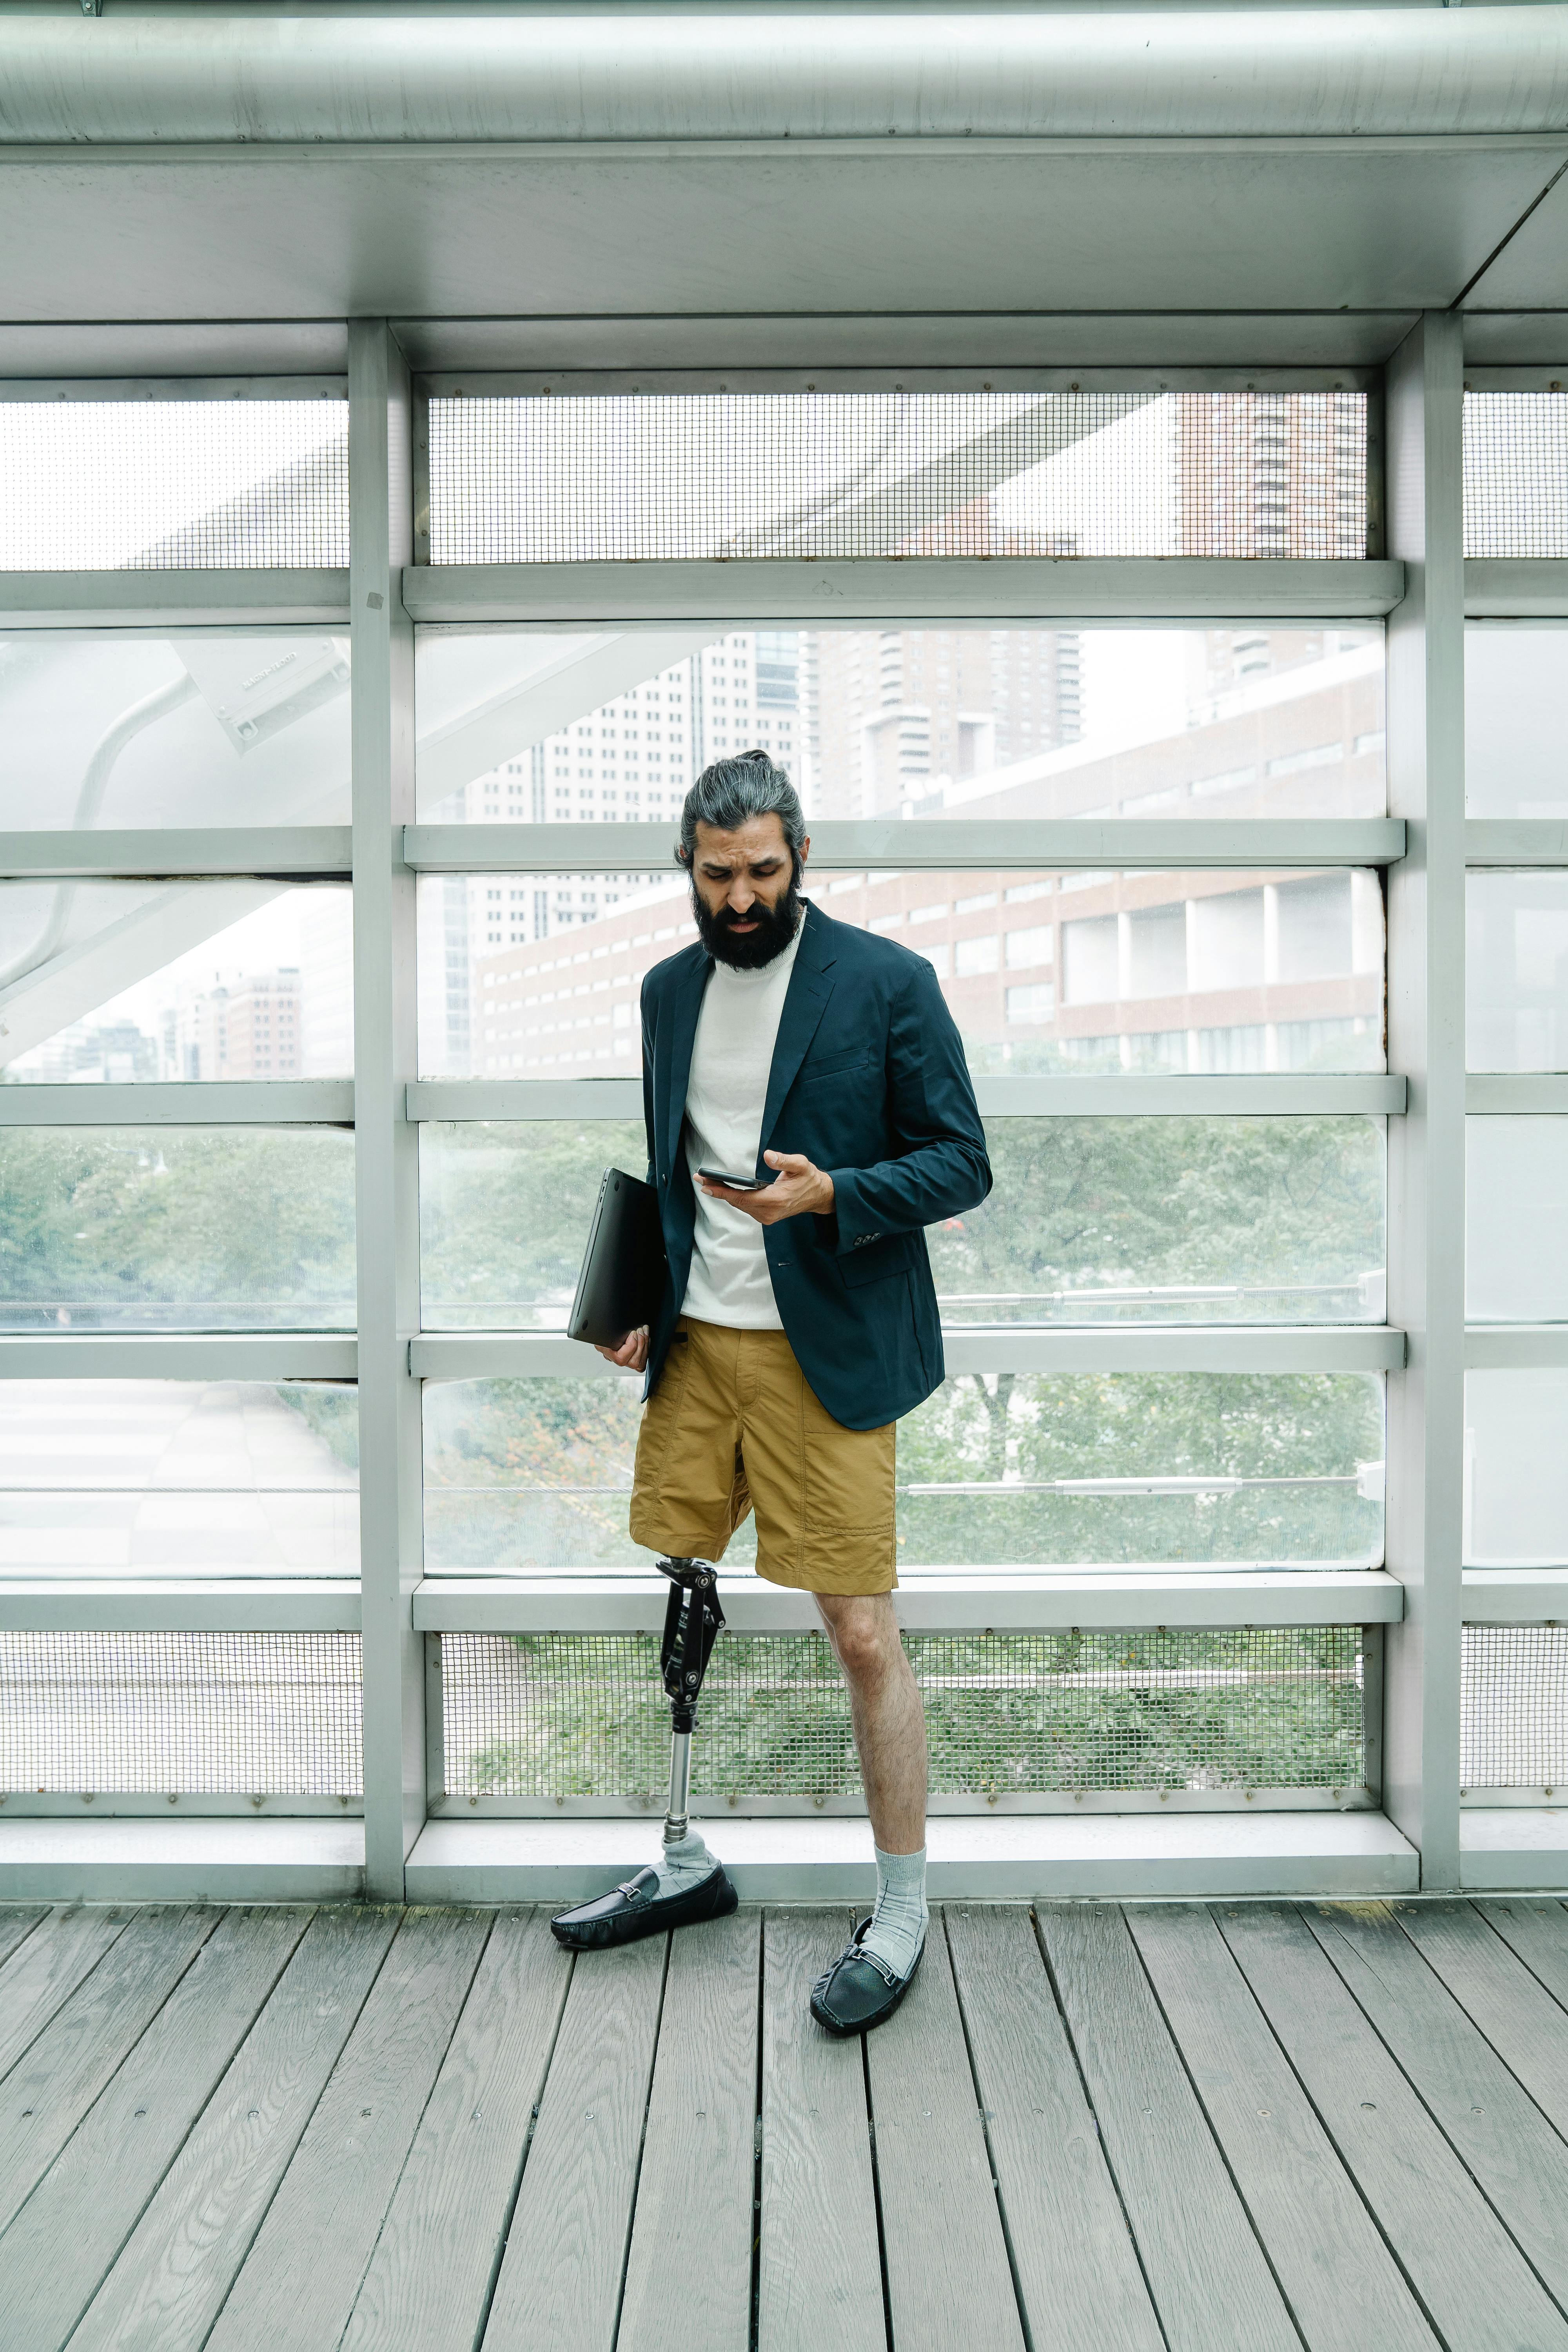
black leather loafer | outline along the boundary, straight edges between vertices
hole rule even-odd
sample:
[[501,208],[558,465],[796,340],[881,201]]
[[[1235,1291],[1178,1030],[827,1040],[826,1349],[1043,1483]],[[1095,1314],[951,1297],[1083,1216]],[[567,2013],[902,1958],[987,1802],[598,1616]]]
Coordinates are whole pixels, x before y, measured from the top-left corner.
[[836,1962],[815,1983],[810,2002],[811,2014],[827,2033],[840,2039],[861,2033],[884,2021],[899,2006],[917,1974],[925,1947],[923,1941],[906,1977],[897,1977],[880,1959],[861,1950],[861,1942],[870,1924],[871,1914],[858,1923],[848,1943]]
[[673,1928],[729,1916],[738,1907],[738,1895],[722,1866],[718,1866],[694,1887],[660,1897],[657,1869],[648,1867],[606,1895],[554,1916],[550,1923],[557,1942],[575,1950],[601,1949],[623,1945]]

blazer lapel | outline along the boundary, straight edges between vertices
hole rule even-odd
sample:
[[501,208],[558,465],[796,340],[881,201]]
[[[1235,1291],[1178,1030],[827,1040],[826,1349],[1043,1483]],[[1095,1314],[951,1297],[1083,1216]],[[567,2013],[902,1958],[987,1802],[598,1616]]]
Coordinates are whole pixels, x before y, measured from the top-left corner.
[[762,1174],[761,1153],[771,1147],[773,1132],[786,1095],[799,1069],[831,995],[834,984],[830,969],[835,961],[830,924],[809,901],[804,918],[804,928],[789,982],[776,1037],[762,1121],[757,1173]]
[[667,1113],[667,1168],[673,1172],[679,1160],[681,1135],[696,1031],[704,992],[713,966],[705,955],[693,957],[689,970],[681,974],[672,993]]

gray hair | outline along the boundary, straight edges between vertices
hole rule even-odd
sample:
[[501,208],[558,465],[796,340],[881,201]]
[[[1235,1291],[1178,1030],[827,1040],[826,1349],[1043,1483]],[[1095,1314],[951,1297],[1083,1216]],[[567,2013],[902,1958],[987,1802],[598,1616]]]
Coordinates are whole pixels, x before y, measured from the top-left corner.
[[722,831],[735,831],[752,818],[774,814],[779,816],[798,878],[806,828],[799,800],[786,772],[776,764],[763,748],[718,761],[705,768],[687,794],[680,817],[679,861],[689,869],[694,858],[697,824],[701,823]]

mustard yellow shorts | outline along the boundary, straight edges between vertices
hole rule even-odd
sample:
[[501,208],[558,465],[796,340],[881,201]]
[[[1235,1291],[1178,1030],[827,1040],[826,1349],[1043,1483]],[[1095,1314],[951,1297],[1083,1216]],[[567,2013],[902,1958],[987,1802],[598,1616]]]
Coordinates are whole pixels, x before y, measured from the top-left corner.
[[749,1512],[755,1512],[758,1573],[775,1583],[828,1594],[868,1596],[895,1588],[895,1423],[864,1432],[849,1430],[828,1414],[809,1387],[783,1331],[736,1329],[682,1317],[657,1386],[644,1409],[637,1444],[629,1528],[634,1542],[666,1553],[718,1560]]

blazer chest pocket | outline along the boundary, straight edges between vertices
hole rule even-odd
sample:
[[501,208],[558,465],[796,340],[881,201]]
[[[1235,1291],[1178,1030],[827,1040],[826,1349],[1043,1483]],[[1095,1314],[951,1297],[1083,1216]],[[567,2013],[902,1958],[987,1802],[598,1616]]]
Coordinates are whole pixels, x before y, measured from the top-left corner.
[[894,1234],[879,1242],[841,1254],[837,1261],[842,1277],[847,1286],[856,1288],[907,1271],[912,1261],[910,1236]]
[[841,1077],[850,1073],[872,1069],[875,1058],[868,1049],[862,1047],[850,1052],[833,1055],[818,1061],[807,1060],[799,1070],[795,1082],[796,1086],[806,1085],[832,1077]]

